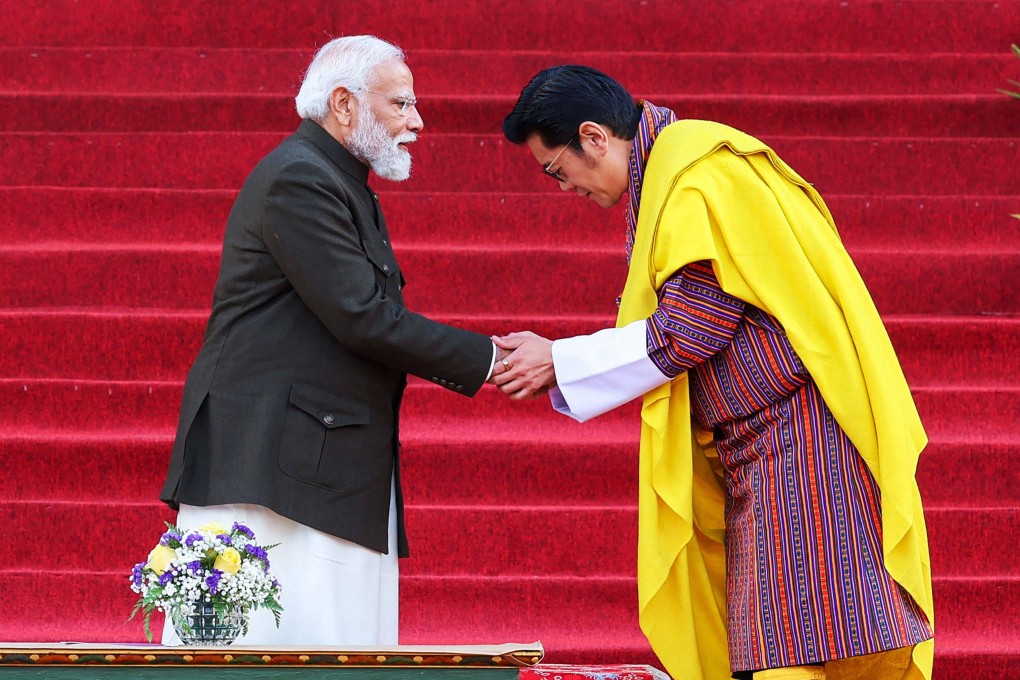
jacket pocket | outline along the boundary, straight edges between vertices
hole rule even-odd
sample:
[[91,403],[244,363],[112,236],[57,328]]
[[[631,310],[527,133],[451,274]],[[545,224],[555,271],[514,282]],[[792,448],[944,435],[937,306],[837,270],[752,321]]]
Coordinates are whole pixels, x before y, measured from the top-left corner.
[[403,276],[398,266],[394,253],[390,247],[376,241],[364,240],[363,245],[367,258],[377,270],[378,280],[383,292],[392,295],[398,294],[403,286]]
[[347,490],[355,480],[341,466],[344,451],[350,451],[348,458],[356,459],[361,454],[361,449],[370,438],[371,426],[370,410],[367,403],[336,395],[312,385],[293,383],[290,394],[278,458],[279,467],[284,473],[301,481],[339,491]]

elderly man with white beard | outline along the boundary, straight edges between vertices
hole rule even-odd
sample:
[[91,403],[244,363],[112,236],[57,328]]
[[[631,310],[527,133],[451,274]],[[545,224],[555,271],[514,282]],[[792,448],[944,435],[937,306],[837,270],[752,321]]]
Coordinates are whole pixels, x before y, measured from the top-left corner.
[[[409,148],[424,125],[416,107],[412,75],[399,48],[370,35],[332,40],[315,54],[295,101],[301,126],[258,164],[242,187],[227,222],[221,266],[202,346],[185,383],[177,434],[161,499],[179,511],[177,525],[186,530],[214,523],[229,529],[235,521],[251,529],[261,545],[280,544],[269,553],[273,573],[283,587],[283,615],[279,629],[267,609],[254,612],[248,634],[236,642],[249,645],[392,645],[398,642],[398,558],[408,555],[399,470],[398,410],[409,372],[459,393],[472,397],[492,373],[506,370],[503,355],[486,336],[432,321],[405,308],[402,295],[404,283],[376,194],[368,185],[370,169],[383,178],[400,182],[411,174]],[[171,625],[164,628],[163,644],[176,644]]]

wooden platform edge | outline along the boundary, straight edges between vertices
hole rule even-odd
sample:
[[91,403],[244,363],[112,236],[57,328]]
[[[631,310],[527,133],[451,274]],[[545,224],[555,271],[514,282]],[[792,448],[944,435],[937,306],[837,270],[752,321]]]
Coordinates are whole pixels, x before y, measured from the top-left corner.
[[490,668],[529,667],[539,663],[545,654],[540,643],[487,646],[416,646],[331,648],[321,647],[256,648],[252,647],[165,647],[157,645],[110,645],[75,643],[42,643],[20,644],[0,642],[0,666],[70,666],[233,667],[290,667],[369,668]]

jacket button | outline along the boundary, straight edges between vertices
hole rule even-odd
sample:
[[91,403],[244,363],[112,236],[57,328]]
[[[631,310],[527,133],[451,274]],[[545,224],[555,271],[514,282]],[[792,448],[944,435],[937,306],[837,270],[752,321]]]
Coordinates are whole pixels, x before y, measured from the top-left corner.
[[383,266],[383,270],[385,273],[389,273],[390,269],[389,266],[384,264]]
[[327,425],[332,425],[335,421],[335,417],[331,414],[327,414],[322,417],[323,422]]
[[464,386],[462,385],[457,385],[456,387],[456,391],[461,392],[463,392],[464,388]]

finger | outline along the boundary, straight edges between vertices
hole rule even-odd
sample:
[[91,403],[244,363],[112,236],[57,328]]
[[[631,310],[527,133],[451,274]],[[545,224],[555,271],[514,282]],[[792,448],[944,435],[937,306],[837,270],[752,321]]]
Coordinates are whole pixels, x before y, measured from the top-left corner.
[[529,331],[520,331],[516,332],[513,332],[503,336],[503,340],[508,341],[516,341],[518,345],[522,342],[526,340],[537,338],[538,336]]
[[512,369],[510,370],[502,370],[490,377],[490,382],[498,387],[501,387],[518,376],[516,374],[510,375]]
[[497,386],[500,391],[510,396],[524,392],[530,393],[533,389],[524,377],[515,375],[501,385]]
[[527,400],[532,398],[534,391],[530,388],[525,387],[516,391],[509,395],[511,400],[518,401]]
[[506,337],[502,336],[493,335],[489,337],[497,347],[504,350],[511,350],[516,348],[519,344],[508,340]]

